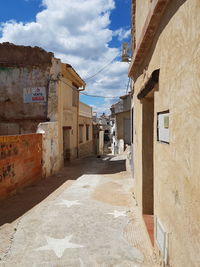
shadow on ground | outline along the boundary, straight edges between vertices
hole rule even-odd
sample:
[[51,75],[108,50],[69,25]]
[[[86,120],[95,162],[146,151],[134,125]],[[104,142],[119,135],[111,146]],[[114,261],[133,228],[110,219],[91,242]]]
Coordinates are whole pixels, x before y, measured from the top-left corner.
[[43,200],[49,196],[66,182],[70,180],[76,180],[81,176],[85,174],[112,174],[121,172],[126,170],[126,164],[124,159],[118,159],[112,156],[104,156],[100,158],[94,157],[90,157],[82,159],[78,159],[72,162],[69,162],[62,170],[59,174],[41,180],[36,183],[29,186],[23,189],[23,191],[19,192],[15,195],[7,199],[0,202],[0,227],[6,223],[11,223],[28,211]]

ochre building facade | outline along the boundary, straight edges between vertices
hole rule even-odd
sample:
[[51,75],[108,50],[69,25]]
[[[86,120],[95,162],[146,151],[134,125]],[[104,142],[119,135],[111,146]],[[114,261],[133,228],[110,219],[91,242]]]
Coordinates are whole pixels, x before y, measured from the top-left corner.
[[[23,135],[31,135],[27,140],[27,150],[38,135],[42,137],[40,166],[42,171],[38,171],[40,177],[46,177],[54,174],[60,170],[64,164],[65,160],[77,158],[79,142],[78,138],[79,116],[79,90],[84,90],[86,84],[71,65],[63,63],[52,54],[38,47],[19,46],[8,43],[1,43],[0,48],[0,135],[2,140],[7,140],[6,137],[10,136],[22,138]],[[4,160],[4,147],[10,147],[9,141],[5,144],[0,142],[2,152],[0,156],[0,167],[2,171],[6,176],[5,168],[7,168],[7,161]],[[9,176],[8,181],[4,181],[7,176],[0,179],[0,188],[5,182],[13,190],[15,183]],[[16,158],[19,164],[19,158],[23,159],[23,155],[19,153],[12,159],[8,154],[10,162]],[[20,164],[15,165],[14,173],[21,173],[16,170],[20,168]],[[25,144],[25,142],[20,142],[18,146]],[[33,170],[36,176],[38,170]],[[18,177],[18,181],[24,177]],[[31,146],[30,150],[34,147]]]
[[93,127],[92,116],[92,107],[82,102],[80,102],[79,105],[79,148],[78,153],[79,157],[83,157],[88,156],[94,153]]
[[147,228],[155,248],[165,266],[181,267],[186,266],[200,267],[200,259],[199,255],[200,247],[200,153],[199,145],[200,141],[200,67],[200,0],[176,0],[172,1],[162,0],[154,0],[150,1],[142,0],[133,0],[132,7],[132,47],[133,53],[128,75],[134,80],[134,87],[132,93],[132,107],[134,107],[133,148],[134,162],[134,184],[136,199],[147,224]]

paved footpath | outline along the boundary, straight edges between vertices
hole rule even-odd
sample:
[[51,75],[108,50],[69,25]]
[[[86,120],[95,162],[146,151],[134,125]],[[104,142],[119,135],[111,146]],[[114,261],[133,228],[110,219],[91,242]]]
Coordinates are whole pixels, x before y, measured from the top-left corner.
[[[111,156],[107,156],[100,158],[92,157],[80,160],[76,160],[67,167],[62,170],[61,173],[53,178],[64,181],[59,186],[41,201],[41,199],[34,205],[21,216],[9,220],[9,212],[4,211],[5,223],[1,223],[0,232],[0,237],[2,241],[0,247],[0,266],[12,266],[27,267],[31,266],[40,267],[60,266],[79,267],[109,267],[113,266],[126,267],[147,266],[151,267],[156,266],[154,261],[153,252],[151,246],[150,241],[146,235],[144,225],[140,218],[137,206],[135,204],[132,191],[133,181],[125,170],[125,155],[115,157]],[[34,191],[39,195],[44,193],[45,189],[44,185],[36,185],[26,189],[20,194],[14,197],[0,205],[0,210],[7,205],[7,210],[12,211],[11,204],[20,205],[20,201],[25,202],[34,195]],[[44,183],[48,184],[48,178]]]

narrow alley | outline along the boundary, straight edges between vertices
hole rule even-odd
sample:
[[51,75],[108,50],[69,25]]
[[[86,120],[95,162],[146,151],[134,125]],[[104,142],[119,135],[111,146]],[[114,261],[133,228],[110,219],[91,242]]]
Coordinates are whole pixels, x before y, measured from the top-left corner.
[[73,161],[58,174],[29,186],[19,193],[2,202],[0,208],[0,237],[2,241],[0,245],[0,266],[18,266],[22,267],[33,266],[69,266],[92,267],[99,266],[103,267],[118,266],[124,267],[145,266],[151,267],[156,266],[151,244],[145,232],[146,230],[142,220],[132,192],[133,181],[126,169],[126,153],[116,156],[103,156],[99,158],[94,156]]

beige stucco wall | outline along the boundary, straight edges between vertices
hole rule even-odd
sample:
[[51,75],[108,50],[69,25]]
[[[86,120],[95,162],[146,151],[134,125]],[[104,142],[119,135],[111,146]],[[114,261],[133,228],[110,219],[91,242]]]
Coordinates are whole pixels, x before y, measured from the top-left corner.
[[137,5],[136,14],[136,19],[135,21],[136,25],[135,31],[136,29],[136,46],[138,42],[144,25],[150,8],[151,8],[152,4],[152,0],[136,0],[136,7]]
[[[62,118],[61,120],[62,124],[61,128],[67,126],[71,126],[70,146],[71,154],[71,159],[73,159],[77,157],[77,153],[78,139],[77,140],[78,132],[78,107],[72,106],[72,88],[64,83],[61,83],[61,99],[62,105],[61,103],[62,109],[62,113],[61,111]],[[69,81],[66,82],[72,85],[73,84]]]
[[79,102],[79,115],[85,117],[92,118],[92,107],[82,102]]
[[[155,106],[154,107],[154,213],[160,220],[169,235],[169,261],[172,266],[180,267],[185,266],[200,266],[200,259],[199,255],[200,243],[200,233],[199,229],[200,215],[200,151],[199,147],[200,141],[200,71],[199,67],[200,63],[200,39],[199,35],[200,29],[200,4],[199,0],[180,1],[171,1],[163,17],[153,45],[145,61],[135,82],[134,95],[134,171],[135,169],[134,178],[136,198],[142,210],[142,111],[142,104],[137,98],[137,94],[153,71],[160,68],[159,88],[154,95]],[[161,112],[170,109],[170,118],[169,122],[170,136],[170,144],[165,144],[157,142],[157,112]],[[145,67],[146,71],[142,72]]]
[[63,153],[63,127],[71,127],[70,134],[70,159],[74,159],[77,158],[78,154],[77,149],[78,151],[78,119],[79,99],[77,95],[77,101],[76,105],[73,105],[73,87],[75,86],[72,84],[77,82],[75,78],[71,73],[64,63],[61,67],[62,71],[62,76],[63,76],[60,82],[59,105],[60,127],[60,139],[62,143],[60,144],[60,148]]
[[[82,116],[79,115],[79,125],[82,125],[83,129],[83,142],[81,143],[79,143],[79,152],[78,150],[79,157],[83,157],[91,155],[93,152],[94,154],[93,147],[93,133],[92,116],[91,118]],[[87,141],[86,139],[86,128],[87,124],[89,127],[89,137]]]
[[63,158],[61,153],[60,152],[59,148],[58,129],[58,122],[43,122],[45,123],[40,123],[38,126],[37,133],[41,133],[42,135],[42,171],[43,177],[47,177],[54,174],[58,172],[63,165]]
[[125,111],[127,112],[121,112],[116,114],[116,137],[118,140],[123,139],[124,139],[124,119],[130,119],[130,111]]

